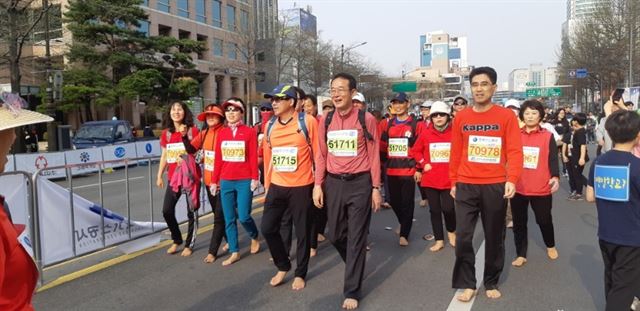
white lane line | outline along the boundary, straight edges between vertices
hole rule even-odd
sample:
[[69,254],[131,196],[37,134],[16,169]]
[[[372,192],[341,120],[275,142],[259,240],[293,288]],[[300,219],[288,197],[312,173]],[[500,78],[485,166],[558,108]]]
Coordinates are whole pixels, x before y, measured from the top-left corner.
[[[74,186],[73,189],[81,189],[86,188],[99,186],[99,183],[94,183],[96,184],[91,184],[79,186]],[[111,181],[103,182],[103,185],[109,184],[118,183],[126,181],[126,179],[121,179],[119,180],[115,180]],[[132,180],[142,179],[147,177],[144,176],[138,176],[140,177],[135,177],[129,178],[130,182]]]
[[[480,289],[483,279],[485,255],[485,242],[483,241],[480,246],[479,250],[476,254],[475,263],[476,279],[477,281],[476,288]],[[477,296],[477,294],[473,297],[471,301],[467,302],[460,302],[456,297],[464,291],[461,289],[457,289],[446,311],[470,311]]]

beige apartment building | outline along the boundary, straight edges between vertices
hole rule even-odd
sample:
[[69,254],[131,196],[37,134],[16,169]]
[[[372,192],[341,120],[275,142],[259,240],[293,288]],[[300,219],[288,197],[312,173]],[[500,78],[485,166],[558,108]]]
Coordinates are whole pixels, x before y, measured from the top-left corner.
[[[200,72],[197,77],[200,83],[200,93],[205,105],[209,103],[219,103],[232,96],[241,98],[250,103],[260,100],[259,95],[255,93],[255,83],[250,77],[255,75],[252,61],[248,61],[254,56],[254,0],[144,0],[141,6],[149,16],[148,22],[141,23],[140,30],[151,36],[170,36],[182,39],[189,39],[206,42],[207,51],[192,55],[196,69]],[[21,64],[22,80],[22,89],[28,91],[33,95],[37,95],[40,86],[45,84],[43,61],[45,54],[44,39],[37,40],[31,45],[25,45],[23,49],[23,59]],[[52,60],[54,69],[64,69],[68,61],[64,56],[67,50],[67,45],[73,40],[71,34],[61,23],[60,26],[50,30],[50,41]],[[128,114],[120,117],[132,122],[132,126],[141,127],[140,113],[144,113],[144,106],[133,104],[125,110]],[[0,90],[8,90],[9,86],[8,68],[0,68]],[[59,10],[53,10],[59,15],[63,15],[70,0],[49,0],[52,5],[59,6]],[[106,112],[101,118],[110,118],[113,112]],[[68,119],[70,124],[77,125],[78,120]],[[35,33],[35,37],[43,35]]]

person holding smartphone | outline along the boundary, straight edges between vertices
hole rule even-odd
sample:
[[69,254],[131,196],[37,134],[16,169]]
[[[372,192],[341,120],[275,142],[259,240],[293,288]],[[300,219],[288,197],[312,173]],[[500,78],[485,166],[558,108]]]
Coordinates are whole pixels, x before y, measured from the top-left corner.
[[627,108],[622,97],[624,93],[624,89],[618,88],[612,94],[609,100],[604,104],[603,108],[605,115],[600,122],[596,130],[596,138],[598,143],[601,147],[601,152],[604,153],[612,149],[612,142],[604,126],[609,115],[616,111],[621,110],[626,110]]

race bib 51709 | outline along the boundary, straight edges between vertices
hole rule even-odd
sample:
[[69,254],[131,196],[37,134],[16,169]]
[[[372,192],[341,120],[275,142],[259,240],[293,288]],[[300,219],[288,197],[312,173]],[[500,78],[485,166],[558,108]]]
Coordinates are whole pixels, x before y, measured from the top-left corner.
[[501,137],[482,136],[470,135],[468,143],[468,161],[471,162],[480,163],[499,164],[501,156]]

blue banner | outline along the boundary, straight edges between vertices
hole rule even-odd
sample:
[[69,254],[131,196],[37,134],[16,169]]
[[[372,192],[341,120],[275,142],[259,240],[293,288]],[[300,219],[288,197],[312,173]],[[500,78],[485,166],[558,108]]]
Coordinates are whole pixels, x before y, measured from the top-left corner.
[[630,171],[628,166],[618,166],[596,165],[594,175],[594,189],[596,198],[613,201],[628,202],[629,200],[629,191],[630,187],[629,171]]

